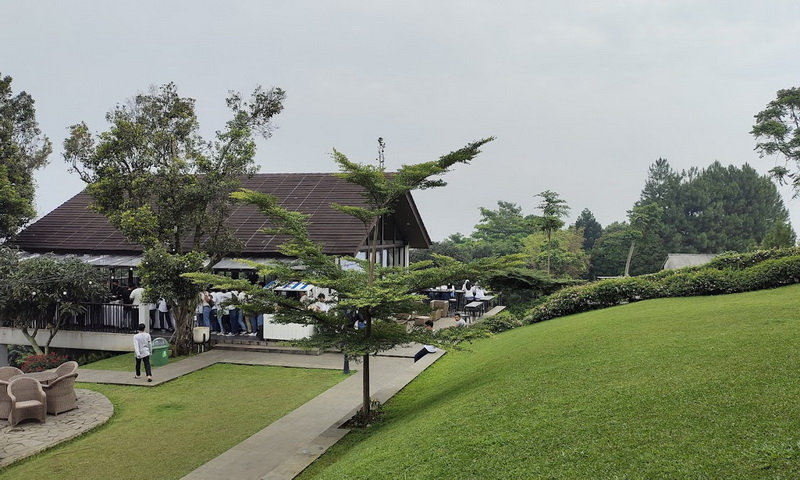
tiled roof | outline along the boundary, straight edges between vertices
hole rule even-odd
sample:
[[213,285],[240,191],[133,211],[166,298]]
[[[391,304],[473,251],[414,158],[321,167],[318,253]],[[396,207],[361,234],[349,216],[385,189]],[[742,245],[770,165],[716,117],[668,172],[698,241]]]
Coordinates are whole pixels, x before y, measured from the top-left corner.
[[[312,239],[323,244],[326,253],[353,255],[365,241],[367,233],[361,221],[330,208],[331,203],[356,206],[364,205],[361,188],[328,173],[258,174],[242,180],[242,187],[275,195],[284,207],[310,215],[309,232]],[[100,252],[105,253],[140,252],[143,248],[131,243],[100,214],[89,209],[91,198],[87,193],[81,192],[22,231],[13,242],[20,248],[32,252]],[[270,225],[265,216],[252,205],[235,205],[227,221],[237,237],[244,245],[241,255],[260,256],[277,255],[282,239],[258,231]],[[397,206],[397,215],[402,216],[401,229],[412,246],[426,249],[430,241],[410,195]]]

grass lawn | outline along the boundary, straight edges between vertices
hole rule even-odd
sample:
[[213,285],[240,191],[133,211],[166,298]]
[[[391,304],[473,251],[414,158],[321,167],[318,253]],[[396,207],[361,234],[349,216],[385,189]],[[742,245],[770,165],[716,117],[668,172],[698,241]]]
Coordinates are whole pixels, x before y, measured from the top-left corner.
[[79,388],[87,388],[103,393],[114,403],[115,413],[109,422],[84,436],[0,471],[0,479],[40,478],[77,479],[178,479],[345,378],[340,371],[218,364],[153,388],[92,384],[79,384]]
[[553,320],[507,332],[473,344],[472,351],[448,353],[389,402],[384,420],[367,432],[351,433],[301,475],[303,479],[442,478],[684,479],[800,478],[800,285],[728,296],[652,300]]
[[[135,353],[125,353],[94,362],[90,364],[85,364],[82,368],[119,371],[127,371],[134,372],[135,366]],[[178,357],[172,357],[169,359],[169,363],[173,363],[188,357],[189,356],[180,356]],[[152,366],[153,370],[156,370],[160,367]]]

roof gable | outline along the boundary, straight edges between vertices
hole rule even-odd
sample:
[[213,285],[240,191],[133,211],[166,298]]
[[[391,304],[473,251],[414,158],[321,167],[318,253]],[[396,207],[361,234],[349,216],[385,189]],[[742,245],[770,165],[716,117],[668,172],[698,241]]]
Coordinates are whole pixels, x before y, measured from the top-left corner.
[[[309,234],[313,240],[323,245],[326,254],[353,255],[365,241],[368,233],[361,222],[330,207],[331,202],[352,206],[364,206],[363,189],[330,173],[293,173],[289,174],[256,174],[248,178],[242,178],[242,187],[276,196],[285,208],[309,215]],[[19,233],[12,243],[29,252],[136,253],[143,251],[141,247],[130,242],[100,214],[89,209],[91,198],[84,190]],[[279,248],[285,239],[279,236],[265,234],[259,230],[272,226],[266,217],[253,205],[239,204],[233,207],[227,221],[236,237],[243,243],[242,256],[279,256]],[[412,247],[427,248],[431,243],[412,198],[409,194],[397,206],[400,227]]]

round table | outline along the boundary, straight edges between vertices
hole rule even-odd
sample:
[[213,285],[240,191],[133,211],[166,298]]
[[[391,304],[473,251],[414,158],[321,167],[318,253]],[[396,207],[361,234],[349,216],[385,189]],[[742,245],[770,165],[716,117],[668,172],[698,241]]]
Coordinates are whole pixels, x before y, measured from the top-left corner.
[[51,381],[59,377],[55,372],[44,371],[42,372],[25,373],[23,374],[14,376],[9,379],[12,381],[18,378],[32,378],[38,381],[42,384],[47,384]]

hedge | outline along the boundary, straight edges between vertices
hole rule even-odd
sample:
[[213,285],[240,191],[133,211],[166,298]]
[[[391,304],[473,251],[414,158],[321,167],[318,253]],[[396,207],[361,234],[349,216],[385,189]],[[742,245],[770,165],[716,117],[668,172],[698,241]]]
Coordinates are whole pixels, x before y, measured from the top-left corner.
[[745,254],[730,254],[722,255],[706,266],[687,268],[645,276],[608,279],[581,286],[565,288],[551,295],[540,305],[530,310],[524,319],[526,323],[533,323],[561,316],[609,307],[619,304],[654,298],[728,294],[776,287],[800,282],[800,248],[790,248],[780,250],[758,251]]

